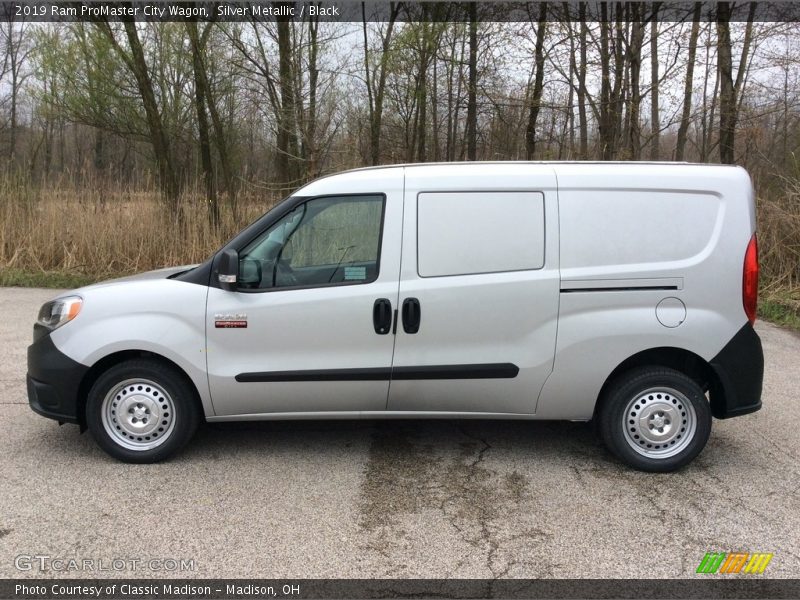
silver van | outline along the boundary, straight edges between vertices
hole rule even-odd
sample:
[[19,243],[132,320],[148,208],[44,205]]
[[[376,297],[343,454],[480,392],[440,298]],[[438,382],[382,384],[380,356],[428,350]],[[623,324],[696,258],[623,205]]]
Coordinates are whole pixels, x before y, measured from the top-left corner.
[[627,464],[646,471],[671,471],[691,461],[707,443],[713,421],[759,410],[764,356],[753,326],[756,314],[758,270],[753,189],[747,173],[739,167],[652,163],[448,163],[359,169],[319,179],[296,191],[198,266],[167,269],[85,287],[62,295],[42,306],[28,353],[28,395],[32,409],[43,416],[88,428],[102,449],[125,462],[154,462],[168,457],[189,441],[200,421],[331,418],[442,418],[595,420],[609,450]]

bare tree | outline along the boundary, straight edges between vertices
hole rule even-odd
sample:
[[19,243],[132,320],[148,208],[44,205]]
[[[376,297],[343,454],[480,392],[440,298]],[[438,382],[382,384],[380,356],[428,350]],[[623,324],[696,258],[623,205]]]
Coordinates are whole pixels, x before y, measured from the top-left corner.
[[17,141],[20,92],[25,81],[32,73],[26,70],[26,64],[33,50],[32,44],[28,43],[30,23],[16,21],[10,18],[8,21],[0,25],[0,36],[3,47],[3,63],[0,72],[2,76],[9,75],[9,139],[7,155],[10,163],[14,161],[17,148]]
[[579,157],[583,159],[588,158],[588,123],[586,107],[587,97],[587,89],[586,84],[588,57],[588,27],[586,23],[586,2],[579,2],[579,9],[580,35],[579,41],[580,51],[580,65],[577,71],[578,80],[577,91],[579,115],[580,139],[580,148]]
[[199,144],[202,168],[206,191],[206,197],[209,207],[209,215],[212,223],[215,227],[219,225],[219,210],[211,151],[211,144],[206,106],[208,93],[206,89],[206,83],[204,75],[204,68],[202,62],[202,53],[210,28],[206,27],[203,33],[204,39],[200,40],[196,21],[186,22],[187,33],[190,40],[193,66],[195,99],[195,104],[197,116]]
[[535,76],[528,109],[528,119],[526,131],[526,159],[531,160],[535,153],[536,148],[537,122],[539,115],[543,91],[544,73],[544,44],[547,27],[547,2],[540,2],[539,9],[534,56],[535,57],[534,66]]
[[375,165],[380,164],[380,146],[382,118],[390,48],[396,19],[403,4],[391,2],[388,21],[385,28],[380,34],[380,55],[375,66],[371,66],[365,3],[362,3],[362,21],[364,44],[364,67],[367,92],[369,119],[369,126],[370,164]]
[[150,139],[158,168],[162,190],[173,212],[177,213],[180,186],[170,148],[169,137],[165,129],[160,109],[156,97],[153,84],[135,21],[126,19],[123,24],[129,50],[122,47],[108,21],[100,21],[95,24],[106,37],[118,55],[134,76],[140,97],[146,116]]
[[[612,89],[611,70],[611,57],[612,53],[616,54],[613,49],[613,37],[608,5],[603,1],[600,6],[600,48],[599,48],[601,68],[600,113],[598,124],[599,141],[601,150],[601,159],[606,160],[613,159],[615,152],[615,139],[616,133],[614,125],[615,111],[615,99]],[[615,80],[619,79],[620,74],[618,70],[614,68]],[[616,82],[612,85],[616,88]]]
[[[298,149],[296,113],[296,93],[294,88],[295,76],[294,70],[295,66],[292,59],[292,49],[290,17],[284,15],[276,18],[277,41],[279,61],[279,83],[280,105],[277,115],[277,139],[276,170],[279,178],[290,188],[295,186],[299,179],[299,171],[297,165]],[[274,5],[279,7],[292,4],[287,2],[278,2]]]
[[651,122],[652,134],[650,148],[650,160],[654,161],[659,160],[660,156],[661,124],[660,123],[659,73],[658,34],[658,14],[660,6],[660,2],[654,2],[650,25],[651,83]]
[[467,158],[471,161],[477,160],[477,81],[478,77],[477,68],[478,36],[477,3],[472,2],[469,6],[469,51],[468,74],[469,79],[468,86],[467,117],[466,131],[467,147]]
[[720,95],[720,116],[719,137],[720,161],[724,164],[731,164],[735,162],[735,134],[738,115],[739,97],[746,69],[752,36],[753,24],[756,8],[756,2],[750,4],[742,51],[736,76],[735,83],[733,77],[733,68],[732,47],[730,31],[730,24],[733,9],[730,2],[719,2],[717,6],[717,48],[718,70],[721,84]]
[[684,96],[681,122],[678,130],[676,143],[675,160],[680,161],[684,160],[685,149],[690,121],[692,105],[693,77],[700,26],[700,22],[702,7],[702,3],[696,2],[694,8],[692,19],[692,25],[688,47],[688,52],[684,90]]
[[641,142],[640,119],[641,94],[640,89],[641,57],[644,34],[641,10],[639,5],[634,3],[631,8],[631,33],[628,48],[628,62],[630,66],[630,85],[631,91],[630,96],[628,118],[629,146],[629,155],[634,160],[639,160],[641,156]]

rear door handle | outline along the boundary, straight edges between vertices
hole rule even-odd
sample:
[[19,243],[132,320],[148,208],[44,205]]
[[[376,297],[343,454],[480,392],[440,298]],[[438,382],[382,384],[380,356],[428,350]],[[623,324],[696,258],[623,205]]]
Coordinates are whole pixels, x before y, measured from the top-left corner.
[[392,317],[392,313],[391,302],[385,298],[380,298],[375,301],[373,307],[373,321],[375,332],[380,335],[385,335],[389,333],[391,327]]
[[421,319],[421,312],[419,300],[416,298],[407,298],[403,301],[402,308],[402,318],[404,331],[409,334],[416,334],[419,330]]

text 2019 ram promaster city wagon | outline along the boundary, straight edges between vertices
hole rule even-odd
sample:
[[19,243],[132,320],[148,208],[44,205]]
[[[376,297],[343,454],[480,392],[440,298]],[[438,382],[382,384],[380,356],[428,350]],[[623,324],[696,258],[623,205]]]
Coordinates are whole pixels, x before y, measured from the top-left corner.
[[395,166],[357,170],[319,179],[300,189],[231,240],[205,263],[97,284],[64,294],[42,306],[28,355],[28,391],[31,408],[46,417],[87,427],[106,452],[128,462],[152,462],[168,457],[187,442],[201,421],[317,418],[468,418],[597,420],[604,441],[614,454],[636,469],[667,472],[690,462],[706,444],[713,420],[751,413],[760,407],[764,355],[754,328],[758,273],[753,190],[747,173],[739,167],[642,163],[468,163]]

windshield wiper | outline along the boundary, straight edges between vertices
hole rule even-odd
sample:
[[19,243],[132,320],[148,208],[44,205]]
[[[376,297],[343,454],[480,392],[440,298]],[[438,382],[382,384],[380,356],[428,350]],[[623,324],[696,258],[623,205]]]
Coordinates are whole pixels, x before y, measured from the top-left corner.
[[350,249],[355,247],[355,245],[352,245],[345,247],[341,257],[335,267],[328,281],[330,283],[341,265],[344,258],[347,253]]

